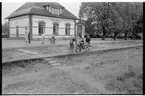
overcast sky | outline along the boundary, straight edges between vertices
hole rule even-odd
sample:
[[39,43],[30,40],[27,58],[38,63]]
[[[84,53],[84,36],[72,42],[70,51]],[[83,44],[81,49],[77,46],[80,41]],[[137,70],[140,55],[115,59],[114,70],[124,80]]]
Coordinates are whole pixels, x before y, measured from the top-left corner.
[[[79,8],[81,4],[81,2],[109,2],[107,1],[111,2],[114,1],[112,2],[116,1],[114,2],[144,2],[145,0],[40,0],[42,1],[38,0],[32,0],[31,1],[32,2],[58,2],[68,10],[76,16],[78,17],[79,9]],[[18,0],[0,0],[1,3],[2,1],[2,24],[5,22],[4,18],[5,18],[17,9],[25,3],[28,2],[31,0],[21,0],[20,1]]]
[[[17,9],[25,3],[27,2],[5,2],[3,3],[2,4],[2,25],[5,21],[4,18],[5,18]],[[64,2],[59,2],[59,3],[72,13],[76,16],[78,17],[79,9],[79,8],[81,4],[81,2],[79,1],[77,2],[66,2],[68,3]]]

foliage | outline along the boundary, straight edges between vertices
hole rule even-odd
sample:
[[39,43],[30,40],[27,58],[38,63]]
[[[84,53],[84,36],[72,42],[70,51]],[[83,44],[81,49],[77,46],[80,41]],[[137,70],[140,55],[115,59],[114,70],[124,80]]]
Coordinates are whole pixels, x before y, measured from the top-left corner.
[[80,7],[79,16],[81,19],[85,19],[86,20],[85,25],[86,23],[86,33],[90,34],[91,35],[96,35],[97,33],[102,34],[102,39],[104,40],[106,35],[113,34],[114,34],[114,38],[116,38],[118,34],[119,35],[123,33],[124,33],[125,38],[127,38],[127,35],[138,35],[136,34],[142,32],[143,28],[143,21],[142,23],[143,17],[143,5],[142,3],[134,2],[98,2],[82,2]]
[[5,22],[2,26],[2,34],[4,34],[8,35],[9,33],[9,29],[8,22]]

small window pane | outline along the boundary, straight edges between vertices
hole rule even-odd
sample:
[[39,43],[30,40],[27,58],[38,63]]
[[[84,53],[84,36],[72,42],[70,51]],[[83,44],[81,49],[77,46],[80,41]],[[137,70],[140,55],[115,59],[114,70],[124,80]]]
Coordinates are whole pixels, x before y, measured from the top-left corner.
[[52,14],[54,14],[54,8],[52,8]]
[[62,14],[62,7],[60,10],[60,14]]
[[47,11],[48,10],[48,6],[46,6]]
[[55,9],[55,14],[57,14],[57,9]]
[[55,13],[55,8],[54,10],[54,15]]
[[59,8],[58,11],[58,16],[60,13],[59,12]]
[[51,6],[49,6],[49,12],[51,12]]
[[57,15],[59,15],[59,9],[57,9]]
[[57,9],[55,9],[55,13],[57,16]]

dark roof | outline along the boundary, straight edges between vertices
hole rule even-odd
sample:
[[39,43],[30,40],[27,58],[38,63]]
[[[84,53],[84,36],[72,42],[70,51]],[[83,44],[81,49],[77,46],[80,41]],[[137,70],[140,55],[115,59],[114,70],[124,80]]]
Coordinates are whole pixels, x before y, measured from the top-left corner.
[[[5,18],[8,19],[16,17],[30,14],[33,15],[38,15],[50,17],[64,18],[67,19],[76,19],[74,20],[79,19],[75,16],[61,5],[59,3],[55,2],[50,2],[44,3],[46,2],[42,3],[26,3],[20,7],[15,11],[7,17]],[[63,8],[63,13],[60,15],[56,15],[52,14],[45,9],[44,7],[45,5],[49,5],[55,8]]]

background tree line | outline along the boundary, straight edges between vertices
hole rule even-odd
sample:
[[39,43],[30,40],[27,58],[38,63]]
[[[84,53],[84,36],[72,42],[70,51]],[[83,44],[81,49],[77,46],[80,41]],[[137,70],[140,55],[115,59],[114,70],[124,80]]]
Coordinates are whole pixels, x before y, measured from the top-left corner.
[[2,26],[2,37],[10,37],[8,36],[9,34],[9,29],[8,22],[5,22]]
[[82,2],[80,7],[79,14],[79,18],[85,20],[85,29],[86,33],[90,35],[91,37],[100,36],[101,36],[104,41],[105,39],[105,38],[109,36],[113,38],[115,40],[117,36],[124,37],[125,41],[129,36],[132,39],[137,39],[138,35],[138,34],[143,32],[143,3],[139,2]]

